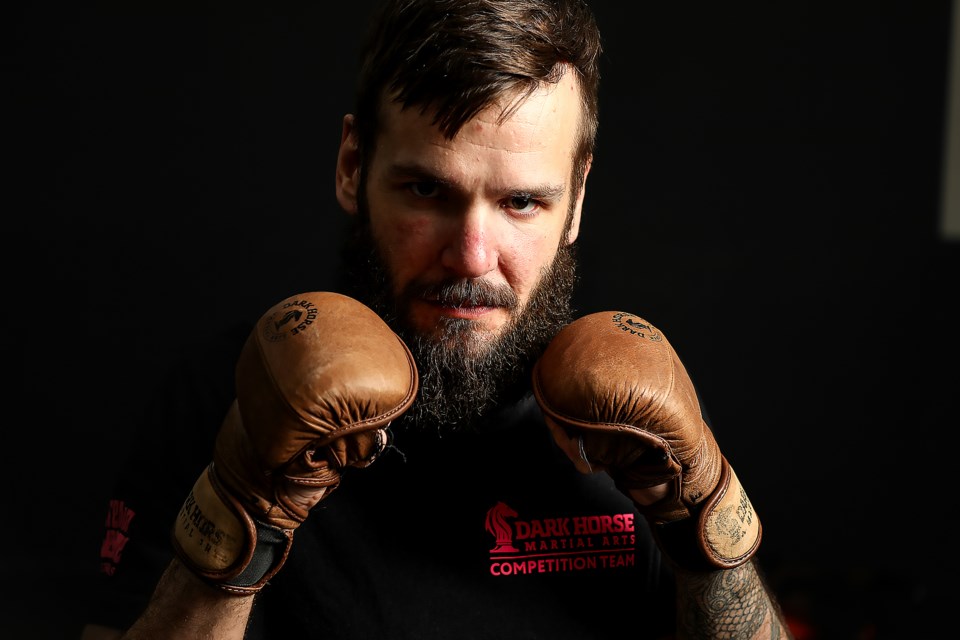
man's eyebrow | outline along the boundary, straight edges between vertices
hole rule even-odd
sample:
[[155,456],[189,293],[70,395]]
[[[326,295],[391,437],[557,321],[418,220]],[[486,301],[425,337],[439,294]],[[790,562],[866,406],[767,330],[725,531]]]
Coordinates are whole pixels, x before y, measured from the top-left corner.
[[[456,185],[456,181],[449,178],[421,164],[415,162],[401,162],[390,165],[387,170],[387,174],[395,178],[400,177],[434,183],[452,187]],[[517,195],[522,195],[549,201],[561,199],[566,192],[566,185],[545,183],[536,185],[521,185],[507,186],[501,189],[502,192]]]
[[[421,180],[425,182],[433,182],[439,185],[452,188],[456,186],[456,182],[420,163],[414,162],[398,162],[390,165],[387,169],[387,174],[394,177],[401,177],[408,180]],[[499,188],[501,192],[520,196],[520,195],[547,201],[560,200],[567,191],[566,185],[545,183],[543,184],[521,185],[510,185]]]
[[561,199],[566,191],[565,185],[547,184],[538,185],[509,189],[512,193],[527,195],[539,199],[548,201]]
[[414,162],[403,162],[389,165],[387,169],[387,174],[395,177],[399,176],[441,183],[449,183],[451,182],[436,172],[421,164]]

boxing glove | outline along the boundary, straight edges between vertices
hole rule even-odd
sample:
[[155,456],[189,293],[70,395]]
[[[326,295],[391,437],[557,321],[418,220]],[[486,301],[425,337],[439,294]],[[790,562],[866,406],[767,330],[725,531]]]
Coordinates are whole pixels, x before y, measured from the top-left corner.
[[[621,491],[633,498],[639,512],[648,519],[663,551],[676,565],[696,571],[737,567],[755,554],[761,539],[761,525],[751,503],[702,416],[694,385],[672,346],[652,324],[632,314],[612,311],[585,315],[563,328],[548,346],[533,370],[533,391],[556,440],[582,470],[609,473]],[[639,496],[657,496],[652,502]]]
[[338,487],[345,469],[367,467],[388,444],[388,426],[411,406],[419,386],[414,359],[400,338],[370,309],[349,297],[329,292],[310,292],[286,298],[269,309],[258,321],[243,346],[235,368],[236,398],[222,423],[214,443],[213,460],[197,480],[179,512],[172,537],[175,552],[186,566],[210,583],[230,593],[251,594],[259,591],[284,564],[295,532],[312,507]]

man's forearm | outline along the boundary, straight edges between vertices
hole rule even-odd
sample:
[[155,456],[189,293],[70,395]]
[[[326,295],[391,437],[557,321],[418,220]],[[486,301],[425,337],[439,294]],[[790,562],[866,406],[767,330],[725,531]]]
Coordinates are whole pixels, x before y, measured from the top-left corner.
[[707,638],[723,638],[748,640],[771,639],[793,639],[792,635],[774,598],[772,598],[753,561],[731,569],[703,573],[676,570],[678,608],[677,637],[684,640]]
[[174,559],[163,574],[145,611],[129,630],[122,636],[120,640],[167,640],[207,638],[216,638],[220,640],[242,640],[255,596],[235,596],[210,586],[199,579],[178,560]]

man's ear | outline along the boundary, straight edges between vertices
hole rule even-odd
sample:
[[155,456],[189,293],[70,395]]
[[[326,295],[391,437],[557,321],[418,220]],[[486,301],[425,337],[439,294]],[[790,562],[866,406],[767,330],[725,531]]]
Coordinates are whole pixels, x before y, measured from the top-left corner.
[[342,208],[349,214],[355,214],[358,210],[358,194],[360,179],[360,159],[359,146],[355,124],[355,120],[353,114],[346,114],[343,119],[341,141],[338,154],[336,172],[336,196]]
[[571,244],[578,238],[583,203],[586,189],[586,181],[592,165],[592,155],[586,160],[582,182],[572,214],[570,224],[567,233],[567,244]]

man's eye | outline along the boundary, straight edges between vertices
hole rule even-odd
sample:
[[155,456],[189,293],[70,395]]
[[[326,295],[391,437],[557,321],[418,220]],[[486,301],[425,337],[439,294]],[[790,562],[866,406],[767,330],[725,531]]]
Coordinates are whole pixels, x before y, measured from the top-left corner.
[[409,184],[410,191],[416,196],[422,198],[436,198],[439,194],[439,185],[434,182],[414,182]]
[[507,202],[509,208],[519,213],[532,213],[536,208],[538,203],[531,196],[521,195],[511,196]]

